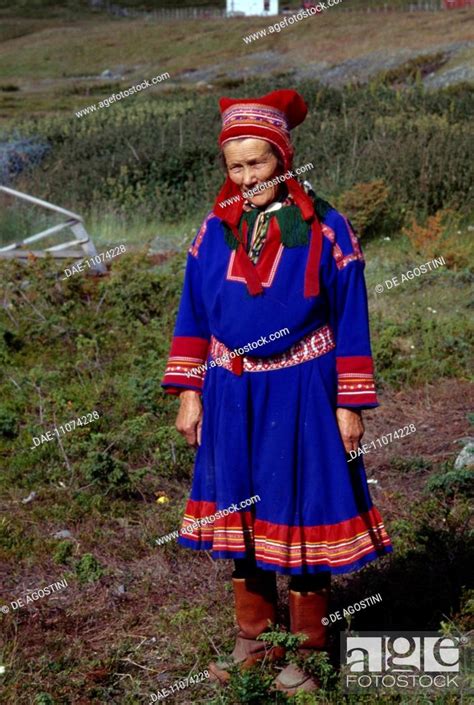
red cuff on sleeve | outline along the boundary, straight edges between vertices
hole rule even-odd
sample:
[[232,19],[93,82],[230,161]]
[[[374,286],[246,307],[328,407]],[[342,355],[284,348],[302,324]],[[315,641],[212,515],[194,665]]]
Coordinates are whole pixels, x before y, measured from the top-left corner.
[[191,390],[198,392],[200,395],[202,392],[202,387],[181,386],[181,387],[164,386],[164,390],[166,394],[177,396],[183,391],[186,390]]
[[338,377],[337,407],[356,406],[372,406],[378,404],[375,388],[373,362],[371,356],[355,356],[351,357],[340,357],[336,358],[336,366]]
[[175,336],[173,339],[166,369],[162,381],[162,385],[167,393],[176,394],[183,389],[192,389],[199,391],[202,389],[206,370],[205,359],[206,361],[209,344],[208,340],[201,338],[193,337]]

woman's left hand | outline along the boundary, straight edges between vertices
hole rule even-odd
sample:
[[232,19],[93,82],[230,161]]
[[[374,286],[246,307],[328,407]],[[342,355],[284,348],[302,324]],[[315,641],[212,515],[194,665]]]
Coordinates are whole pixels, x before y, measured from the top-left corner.
[[365,429],[362,419],[362,413],[360,410],[356,410],[345,408],[336,408],[336,416],[339,429],[346,452],[347,454],[352,450],[357,450],[359,446],[359,443],[364,434]]

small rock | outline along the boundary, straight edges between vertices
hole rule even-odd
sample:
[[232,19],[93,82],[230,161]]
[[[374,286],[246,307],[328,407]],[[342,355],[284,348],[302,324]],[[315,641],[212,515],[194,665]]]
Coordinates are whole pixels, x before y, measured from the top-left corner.
[[454,469],[457,470],[474,467],[474,442],[469,442],[462,450],[457,457],[454,464]]
[[115,73],[109,69],[105,69],[100,75],[99,78],[102,79],[107,79],[120,80],[124,77],[119,73]]
[[26,504],[31,502],[37,497],[37,493],[34,491],[32,491],[27,497],[21,500],[22,502],[22,503]]
[[52,536],[56,539],[71,539],[74,537],[73,536],[69,530],[61,530],[57,532]]

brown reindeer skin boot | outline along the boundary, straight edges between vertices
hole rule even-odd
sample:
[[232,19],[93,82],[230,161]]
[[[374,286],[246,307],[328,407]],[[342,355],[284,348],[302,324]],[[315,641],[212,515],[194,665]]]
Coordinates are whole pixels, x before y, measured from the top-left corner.
[[234,649],[229,659],[210,663],[208,667],[211,680],[217,680],[224,684],[228,682],[230,678],[228,670],[232,665],[238,665],[243,669],[248,668],[265,658],[273,660],[284,656],[284,650],[277,647],[272,647],[256,638],[275,623],[277,602],[276,579],[275,572],[267,575],[249,578],[233,578],[236,618],[239,629]]
[[[329,597],[329,586],[315,592],[298,592],[289,590],[290,628],[291,633],[299,633],[304,634],[309,638],[302,643],[299,652],[304,656],[316,650],[321,651],[325,649],[327,636],[327,628],[322,624],[321,619],[327,616]],[[282,691],[288,696],[292,696],[301,691],[312,692],[318,689],[319,685],[316,680],[294,664],[289,664],[281,672],[275,680],[273,685],[277,690]]]

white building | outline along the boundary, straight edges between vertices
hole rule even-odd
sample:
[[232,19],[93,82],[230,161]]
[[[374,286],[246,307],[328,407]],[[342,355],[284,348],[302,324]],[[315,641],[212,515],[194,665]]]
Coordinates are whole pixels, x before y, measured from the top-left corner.
[[279,0],[227,0],[227,15],[262,16],[278,15],[279,9]]

